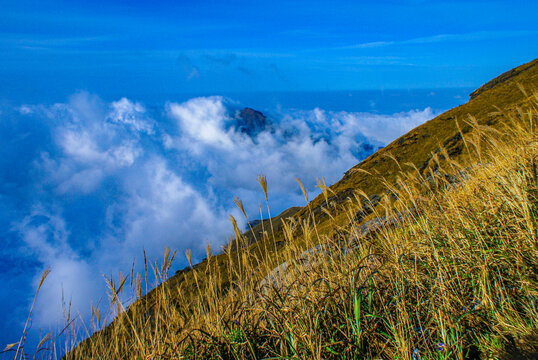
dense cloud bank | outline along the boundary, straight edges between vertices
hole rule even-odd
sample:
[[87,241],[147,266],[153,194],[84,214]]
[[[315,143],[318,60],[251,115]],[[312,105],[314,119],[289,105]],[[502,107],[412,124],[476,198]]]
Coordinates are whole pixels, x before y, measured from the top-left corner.
[[0,342],[15,342],[42,270],[51,266],[52,272],[38,300],[33,327],[47,330],[61,324],[62,294],[83,317],[88,316],[89,305],[106,299],[103,275],[128,273],[134,260],[136,269],[141,270],[144,249],[152,259],[159,258],[167,245],[180,253],[178,267],[185,264],[183,254],[187,248],[192,249],[195,260],[201,260],[207,243],[217,250],[232,231],[228,218],[229,213],[245,224],[232,202],[234,194],[243,199],[251,220],[259,217],[258,200],[263,197],[255,176],[262,171],[268,178],[271,207],[274,215],[288,206],[305,204],[294,178],[300,177],[314,195],[316,177],[324,177],[328,184],[338,180],[346,170],[401,134],[433,117],[431,109],[388,115],[323,111],[319,109],[273,114],[266,127],[250,135],[235,126],[238,104],[221,97],[202,97],[154,108],[124,98],[108,104],[92,94],[76,93],[65,103],[49,105],[0,105],[0,235],[2,239],[0,274],[4,288],[0,293],[2,310]]

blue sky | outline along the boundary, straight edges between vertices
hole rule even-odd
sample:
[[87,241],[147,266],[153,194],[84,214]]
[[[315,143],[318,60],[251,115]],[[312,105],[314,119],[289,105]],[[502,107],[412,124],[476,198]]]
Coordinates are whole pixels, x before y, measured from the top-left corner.
[[83,89],[111,99],[123,96],[145,97],[150,91],[156,99],[168,99],[178,93],[214,94],[222,92],[293,90],[336,90],[400,88],[476,87],[502,71],[531,60],[538,54],[538,24],[534,18],[538,10],[538,3],[533,1],[224,1],[36,1],[1,1],[0,28],[0,78],[0,96],[10,99],[62,100],[74,91]]

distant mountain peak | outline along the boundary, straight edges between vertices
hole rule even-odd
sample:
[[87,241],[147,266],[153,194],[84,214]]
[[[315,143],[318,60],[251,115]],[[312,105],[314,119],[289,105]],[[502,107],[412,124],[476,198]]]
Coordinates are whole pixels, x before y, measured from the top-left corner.
[[253,136],[266,129],[269,124],[267,117],[261,112],[248,107],[247,107],[237,112],[235,117],[236,119],[236,128],[241,132]]

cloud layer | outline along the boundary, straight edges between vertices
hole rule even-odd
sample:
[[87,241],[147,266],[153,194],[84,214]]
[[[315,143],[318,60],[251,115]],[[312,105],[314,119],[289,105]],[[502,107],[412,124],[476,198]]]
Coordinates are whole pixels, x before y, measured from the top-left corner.
[[[187,248],[192,249],[195,260],[201,260],[207,243],[217,250],[232,232],[228,219],[230,212],[244,224],[233,204],[234,194],[242,198],[252,219],[259,217],[258,201],[263,196],[255,178],[262,171],[268,178],[271,208],[274,214],[288,207],[305,203],[294,178],[301,178],[313,196],[317,177],[325,177],[328,184],[338,180],[346,170],[397,136],[434,116],[430,109],[391,115],[377,115],[362,113],[331,112],[318,109],[277,113],[271,119],[272,125],[252,136],[238,130],[234,116],[238,104],[219,96],[194,98],[182,103],[171,102],[160,108],[150,110],[143,104],[124,98],[108,103],[96,96],[83,92],[73,95],[66,103],[0,108],[0,139],[5,146],[0,150],[1,199],[0,206],[4,245],[1,251],[6,265],[1,268],[0,277],[26,300],[21,302],[3,294],[0,298],[3,308],[13,309],[16,320],[4,313],[0,316],[5,324],[0,337],[3,342],[17,341],[13,328],[19,327],[28,308],[31,293],[44,269],[51,266],[52,272],[39,297],[34,318],[34,327],[46,330],[57,326],[62,304],[62,295],[82,317],[88,317],[89,304],[106,301],[103,275],[129,273],[133,260],[142,259],[144,249],[152,260],[158,258],[167,246],[180,252],[178,267],[186,264],[182,255]],[[142,261],[135,261],[135,268],[141,271]],[[20,280],[16,286],[10,279]]]

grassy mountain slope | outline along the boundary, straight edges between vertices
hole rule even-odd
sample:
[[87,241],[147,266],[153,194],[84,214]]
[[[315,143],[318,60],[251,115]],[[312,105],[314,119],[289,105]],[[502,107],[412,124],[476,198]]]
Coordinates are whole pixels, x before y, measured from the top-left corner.
[[[475,91],[468,103],[448,111],[404,135],[349,170],[341,180],[327,188],[320,182],[322,193],[301,209],[294,208],[243,233],[236,227],[235,246],[230,245],[222,254],[212,255],[209,248],[207,260],[178,273],[143,297],[135,279],[131,284],[139,298],[126,312],[117,301],[117,312],[122,313],[111,325],[96,333],[69,354],[68,358],[95,357],[108,358],[261,358],[273,356],[291,358],[413,358],[416,349],[427,358],[472,358],[510,351],[530,352],[537,338],[536,323],[529,320],[536,314],[537,279],[536,213],[536,171],[533,121],[537,117],[535,96],[527,96],[522,89],[532,92],[538,83],[538,59],[502,75]],[[155,267],[157,278],[166,279],[171,261],[168,253],[163,264]],[[266,277],[280,264],[286,263],[286,269],[277,273],[274,281]],[[112,291],[120,293],[119,286],[111,284]],[[371,228],[372,221],[377,224],[375,232]]]

